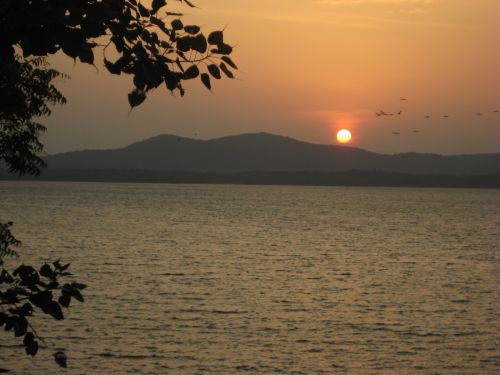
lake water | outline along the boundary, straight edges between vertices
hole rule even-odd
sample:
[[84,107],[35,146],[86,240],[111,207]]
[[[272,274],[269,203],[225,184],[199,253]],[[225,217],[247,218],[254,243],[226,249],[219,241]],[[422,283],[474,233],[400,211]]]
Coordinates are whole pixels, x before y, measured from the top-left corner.
[[499,304],[500,190],[305,187],[23,182],[0,182],[0,221],[14,220],[14,232],[23,242],[22,257],[28,263],[64,258],[79,281],[88,284],[83,305],[74,301],[63,322],[37,320],[37,328],[48,347],[31,360],[17,347],[12,347],[11,334],[0,333],[0,366],[25,374],[48,374],[57,370],[50,357],[55,348],[66,348],[69,360],[68,374],[332,374],[500,374],[500,309]]

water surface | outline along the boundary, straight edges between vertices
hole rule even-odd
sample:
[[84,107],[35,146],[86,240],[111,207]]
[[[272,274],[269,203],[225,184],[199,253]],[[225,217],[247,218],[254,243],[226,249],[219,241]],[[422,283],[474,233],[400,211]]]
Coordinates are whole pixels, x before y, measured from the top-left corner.
[[32,360],[5,335],[1,333],[0,364],[24,374],[47,374],[57,369],[49,356],[55,348],[67,348],[71,374],[209,374],[299,374],[324,373],[491,374],[500,373],[499,332],[499,266],[500,190],[487,190],[311,187],[21,182],[0,182],[0,220],[15,220],[14,232],[23,242],[22,255],[26,262],[41,262],[61,258],[72,263],[71,268],[77,279],[89,285],[84,305],[73,302],[64,322],[36,323],[50,350],[43,350]]

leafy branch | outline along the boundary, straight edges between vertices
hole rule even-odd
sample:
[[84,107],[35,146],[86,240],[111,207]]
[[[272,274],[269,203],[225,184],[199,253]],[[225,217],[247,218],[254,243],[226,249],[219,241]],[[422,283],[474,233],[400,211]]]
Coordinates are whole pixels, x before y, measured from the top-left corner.
[[[165,11],[167,4],[165,0],[153,0],[148,7],[136,0],[86,0],[62,2],[53,0],[10,0],[4,15],[0,20],[3,39],[0,45],[0,60],[15,61],[14,46],[21,48],[24,57],[52,55],[61,50],[68,56],[83,63],[94,64],[95,49],[102,46],[102,38],[108,39],[104,52],[104,64],[109,73],[132,75],[134,88],[128,95],[129,104],[133,107],[140,105],[146,98],[147,93],[163,84],[172,92],[179,92],[182,97],[185,93],[183,81],[200,77],[202,82],[207,88],[211,90],[211,78],[220,79],[221,70],[227,78],[234,78],[234,73],[230,70],[238,67],[229,57],[233,51],[233,47],[225,42],[222,31],[212,31],[207,38],[198,25],[185,25],[180,18],[182,13]],[[206,71],[201,72],[195,64],[211,58],[217,58],[221,63],[207,65]],[[117,57],[113,60],[106,58],[106,48],[113,46],[113,53]],[[177,0],[191,7],[196,7],[191,1]],[[195,59],[188,58],[187,53],[194,53]]]
[[[77,282],[61,283],[60,278],[72,275],[68,270],[70,264],[62,264],[59,259],[51,264],[44,264],[38,271],[31,266],[22,264],[11,273],[3,267],[3,257],[8,256],[14,256],[18,254],[13,248],[22,245],[12,234],[10,230],[12,223],[0,223],[0,260],[2,267],[0,271],[0,327],[4,327],[4,331],[12,331],[15,337],[22,339],[22,344],[27,355],[34,356],[38,353],[39,346],[38,341],[43,341],[29,320],[37,313],[43,313],[50,316],[56,320],[64,320],[63,308],[68,308],[73,299],[84,303],[84,298],[81,292],[87,286]],[[61,350],[53,354],[56,363],[62,367],[66,367],[66,355]]]

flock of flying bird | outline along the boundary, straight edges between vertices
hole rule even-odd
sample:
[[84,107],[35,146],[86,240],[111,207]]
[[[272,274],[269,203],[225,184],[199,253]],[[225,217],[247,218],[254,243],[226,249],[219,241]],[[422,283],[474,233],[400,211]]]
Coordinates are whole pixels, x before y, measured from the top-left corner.
[[[396,116],[401,116],[403,112],[402,110],[396,113],[388,113],[382,110],[379,111],[375,113],[377,117],[386,116],[393,116],[398,115]],[[446,114],[441,116],[442,119],[445,119],[450,117],[451,116]],[[478,112],[474,114],[477,116],[481,116],[485,115],[481,112]],[[393,131],[392,134],[394,135],[398,135],[401,133],[397,131]],[[419,133],[419,129],[416,129],[411,132],[413,133]],[[431,118],[430,114],[425,116],[426,120]],[[493,110],[492,113],[499,113],[500,111],[498,110]],[[406,101],[409,99],[405,98],[401,98],[400,100],[402,101]]]

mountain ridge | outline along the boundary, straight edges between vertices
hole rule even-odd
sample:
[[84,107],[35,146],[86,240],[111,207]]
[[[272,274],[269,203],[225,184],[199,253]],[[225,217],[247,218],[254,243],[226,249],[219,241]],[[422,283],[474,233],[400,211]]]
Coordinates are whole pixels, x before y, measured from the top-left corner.
[[284,136],[261,132],[227,136],[208,140],[193,139],[169,134],[162,134],[132,143],[125,147],[105,150],[88,150],[74,151],[56,154],[45,157],[50,169],[132,169],[224,173],[231,173],[255,171],[281,171],[286,172],[303,171],[338,172],[354,170],[376,170],[401,173],[428,174],[468,174],[472,175],[487,174],[496,174],[500,172],[500,153],[444,155],[412,152],[393,154],[381,154],[354,147],[311,143]]

